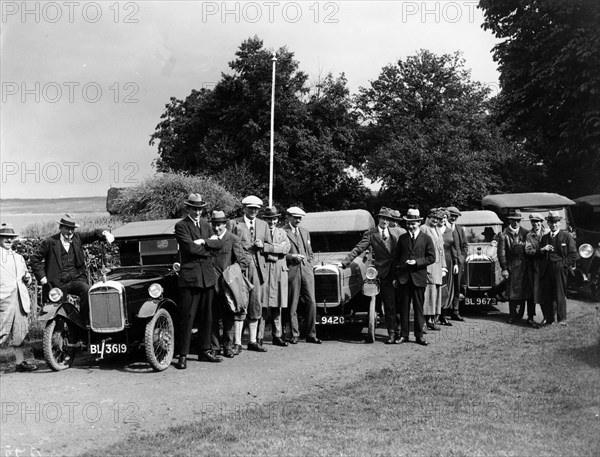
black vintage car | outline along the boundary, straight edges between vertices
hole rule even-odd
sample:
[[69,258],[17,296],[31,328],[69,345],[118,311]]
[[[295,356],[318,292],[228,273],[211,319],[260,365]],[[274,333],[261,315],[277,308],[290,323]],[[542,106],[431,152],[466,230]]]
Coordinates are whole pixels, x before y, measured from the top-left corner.
[[39,320],[47,321],[43,337],[44,357],[53,370],[63,370],[71,366],[77,353],[84,352],[100,359],[110,355],[127,353],[143,347],[148,363],[158,372],[170,366],[174,351],[174,322],[177,318],[178,309],[176,301],[179,260],[178,247],[174,232],[174,226],[177,220],[161,220],[125,224],[113,232],[118,247],[119,255],[114,267],[103,269],[101,279],[92,284],[89,291],[89,323],[84,322],[79,311],[79,297],[69,295],[64,297],[58,288],[51,289]]
[[589,289],[590,294],[594,300],[600,301],[600,194],[585,196],[574,199],[576,205],[570,209],[573,217],[573,224],[575,228],[576,241],[580,258],[577,262],[574,274],[571,278],[569,286],[574,289],[579,290]]

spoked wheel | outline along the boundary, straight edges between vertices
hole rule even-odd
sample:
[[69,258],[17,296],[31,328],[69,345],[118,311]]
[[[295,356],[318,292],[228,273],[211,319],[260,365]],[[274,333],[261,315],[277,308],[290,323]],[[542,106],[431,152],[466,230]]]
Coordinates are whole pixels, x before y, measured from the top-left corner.
[[376,301],[376,296],[372,296],[370,301],[368,317],[367,334],[365,340],[368,343],[375,343],[375,332],[377,324]]
[[161,307],[146,325],[145,334],[145,348],[146,358],[154,370],[159,371],[165,370],[171,363],[174,352],[174,328],[173,321],[169,312],[165,309]]
[[43,335],[43,349],[45,360],[53,371],[60,371],[71,367],[75,357],[76,349],[68,346],[76,343],[76,338],[73,330],[67,320],[58,318],[52,320],[46,325]]

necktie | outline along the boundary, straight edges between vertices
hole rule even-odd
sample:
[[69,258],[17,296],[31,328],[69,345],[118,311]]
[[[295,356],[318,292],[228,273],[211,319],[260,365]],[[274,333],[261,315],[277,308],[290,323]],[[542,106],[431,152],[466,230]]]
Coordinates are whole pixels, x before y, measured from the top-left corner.
[[254,226],[252,223],[250,226],[250,232],[252,241],[255,241],[255,235]]
[[382,230],[381,233],[382,238],[385,242],[387,239],[387,238],[385,230]]
[[274,229],[273,227],[270,231],[271,235],[271,240],[275,239],[274,238]]

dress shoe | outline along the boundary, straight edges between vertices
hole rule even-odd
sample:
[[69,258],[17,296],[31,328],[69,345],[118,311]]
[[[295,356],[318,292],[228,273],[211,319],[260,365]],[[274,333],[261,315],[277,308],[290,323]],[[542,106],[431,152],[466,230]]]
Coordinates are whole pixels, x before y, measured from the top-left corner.
[[175,365],[176,368],[179,369],[186,369],[187,367],[187,361],[186,356],[184,356],[180,355],[178,361]]
[[273,337],[272,344],[276,346],[285,347],[289,346],[288,342],[287,342],[280,337]]
[[385,344],[398,344],[397,342],[398,340],[396,336],[395,335],[391,335],[385,342]]
[[540,324],[539,324],[532,318],[528,318],[527,322],[527,326],[528,325],[534,328],[540,328]]
[[234,344],[231,351],[234,356],[235,356],[239,355],[242,351],[242,346],[237,344]]
[[249,351],[260,352],[267,352],[267,349],[263,347],[256,342],[249,342],[247,348]]
[[451,316],[451,320],[459,321],[463,322],[465,321],[464,318],[461,317],[459,313],[453,313]]
[[558,324],[560,326],[568,326],[568,324],[566,320],[561,320],[563,321],[559,321]]
[[417,344],[424,346],[428,346],[429,343],[423,338],[417,338],[416,341]]
[[452,326],[452,324],[447,320],[445,316],[440,316],[439,321],[440,324],[446,326]]
[[410,342],[408,337],[400,337],[396,340],[396,344],[401,344]]
[[18,373],[19,372],[32,372],[37,370],[39,368],[34,364],[30,363],[26,361],[24,361],[14,367]]
[[508,325],[509,324],[513,324],[515,323],[515,319],[511,317],[510,316],[507,320]]
[[263,344],[263,338],[259,338],[258,340],[257,338],[257,342],[259,346],[262,346]]
[[439,331],[440,329],[435,323],[431,322],[427,322],[427,328],[434,331]]
[[212,351],[203,351],[199,356],[199,361],[202,361],[214,363],[218,363],[222,361],[222,358],[212,353]]
[[290,344],[298,344],[299,340],[299,338],[297,337],[292,337],[292,338],[288,340]]
[[233,349],[229,347],[225,347],[223,350],[223,356],[227,358],[233,358],[235,354],[233,353]]
[[307,337],[306,340],[307,343],[319,344],[323,343],[321,342],[323,341],[315,337]]

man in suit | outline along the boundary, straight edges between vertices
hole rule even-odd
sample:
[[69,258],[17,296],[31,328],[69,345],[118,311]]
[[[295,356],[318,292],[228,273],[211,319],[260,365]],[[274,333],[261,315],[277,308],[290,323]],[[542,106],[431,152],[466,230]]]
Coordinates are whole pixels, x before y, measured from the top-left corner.
[[460,285],[462,273],[465,264],[468,251],[468,245],[464,229],[461,225],[455,223],[461,213],[456,206],[451,206],[446,209],[448,216],[448,225],[451,230],[457,232],[460,249],[458,253],[458,271],[456,274],[452,274],[453,287],[452,310],[451,319],[457,321],[465,321],[459,314],[460,288]]
[[203,209],[206,205],[199,194],[192,193],[185,202],[188,215],[175,225],[175,233],[180,252],[181,264],[178,281],[180,314],[179,319],[179,358],[175,368],[186,369],[193,325],[197,312],[199,316],[198,332],[199,336],[199,360],[210,362],[220,362],[222,359],[214,354],[211,348],[212,304],[216,279],[216,274],[212,264],[211,251],[222,249],[223,241],[213,236],[212,228],[201,216]]
[[22,256],[12,250],[13,241],[18,236],[11,224],[3,224],[0,228],[0,345],[8,341],[15,352],[16,364],[16,372],[29,372],[37,370],[37,365],[25,361],[24,357],[23,342],[29,331],[28,315],[31,307],[29,293],[26,286],[32,281],[25,262]]
[[544,253],[541,252],[541,240],[545,232],[543,225],[543,216],[538,213],[533,213],[529,215],[532,228],[527,234],[525,246],[525,250],[526,254],[529,258],[529,275],[532,286],[533,298],[532,313],[530,313],[527,323],[531,326],[536,328],[540,326],[534,321],[535,313],[535,306],[542,303],[542,286],[540,276],[540,269]]
[[382,299],[388,336],[386,344],[395,344],[399,342],[400,338],[398,329],[395,290],[393,283],[395,276],[393,264],[396,254],[395,250],[400,236],[407,231],[402,228],[388,226],[393,219],[393,215],[390,209],[382,207],[377,215],[378,221],[378,226],[367,231],[359,242],[341,263],[343,268],[347,268],[354,259],[370,248],[374,266],[377,270],[380,283],[380,295]]
[[262,345],[262,341],[258,340],[259,321],[262,316],[262,308],[265,297],[265,286],[267,274],[266,260],[262,253],[268,230],[268,226],[266,222],[257,218],[260,209],[263,205],[262,200],[255,196],[247,196],[241,201],[244,208],[244,215],[229,222],[229,230],[241,238],[243,248],[250,261],[248,267],[244,272],[247,278],[253,287],[250,293],[247,315],[250,341],[248,345],[248,351],[263,352],[268,351]]
[[321,344],[321,340],[316,337],[316,303],[314,287],[314,274],[312,266],[314,255],[312,250],[309,231],[300,226],[302,219],[306,214],[300,207],[292,207],[287,209],[288,223],[284,228],[290,242],[290,250],[286,257],[287,264],[289,269],[288,296],[289,318],[292,336],[289,342],[293,344],[298,344],[300,333],[297,312],[299,302],[301,299],[306,307],[306,342],[310,343]]
[[243,248],[241,238],[227,230],[228,219],[223,211],[213,211],[210,220],[214,233],[223,243],[223,247],[217,251],[211,251],[213,265],[217,274],[215,299],[213,300],[212,313],[212,340],[211,347],[216,353],[220,348],[219,321],[223,320],[223,355],[229,359],[241,352],[241,338],[246,312],[235,314],[226,303],[226,298],[223,283],[223,272],[234,263],[238,263],[243,271],[248,269],[249,260]]
[[579,257],[575,242],[570,233],[565,230],[561,230],[559,224],[562,219],[558,211],[550,211],[546,218],[550,232],[542,237],[540,250],[544,255],[540,268],[540,275],[543,287],[542,304],[544,319],[543,325],[552,325],[555,321],[555,317],[560,325],[566,325],[567,313],[567,304],[565,291],[569,269],[574,266]]
[[108,230],[100,229],[75,233],[75,229],[79,226],[71,216],[67,214],[59,221],[59,233],[44,239],[31,258],[32,269],[39,283],[47,290],[55,287],[60,288],[64,295],[71,293],[80,297],[80,309],[84,323],[89,321],[89,307],[88,292],[90,287],[86,269],[83,245],[99,240],[103,238],[109,243],[114,242],[114,237]]
[[404,218],[408,232],[400,236],[396,252],[396,274],[401,296],[401,334],[400,343],[409,342],[409,313],[411,301],[413,305],[414,315],[414,332],[417,343],[424,346],[429,345],[423,337],[424,316],[423,311],[424,295],[427,284],[427,266],[433,264],[436,260],[436,251],[431,237],[423,232],[419,228],[422,219],[418,209],[409,209]]

